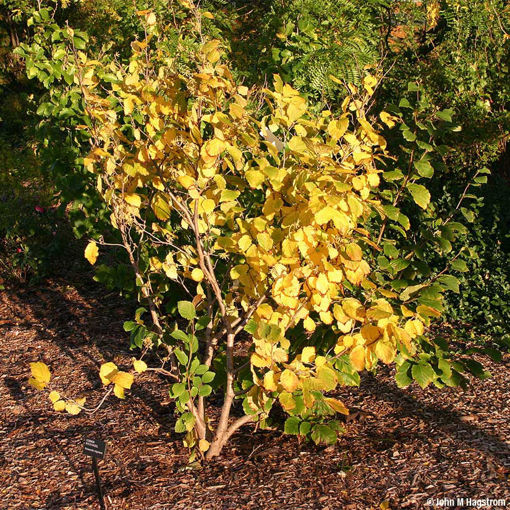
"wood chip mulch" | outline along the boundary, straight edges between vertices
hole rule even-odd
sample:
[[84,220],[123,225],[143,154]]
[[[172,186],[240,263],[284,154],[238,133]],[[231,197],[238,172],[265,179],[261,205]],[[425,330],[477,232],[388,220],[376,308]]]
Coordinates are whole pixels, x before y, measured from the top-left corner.
[[167,383],[153,374],[144,373],[123,402],[111,396],[97,414],[73,416],[55,413],[48,399],[27,384],[30,361],[43,361],[51,367],[54,377],[52,388],[70,396],[87,396],[87,405],[98,403],[103,393],[98,375],[99,363],[112,360],[128,369],[131,355],[121,324],[132,317],[132,309],[118,296],[92,284],[77,281],[72,284],[54,280],[37,287],[12,289],[0,292],[0,475],[0,509],[99,509],[90,462],[82,453],[84,437],[105,438],[108,451],[99,466],[108,509],[332,509],[360,510],[381,508],[424,509],[429,498],[505,499],[510,508],[510,466],[509,355],[499,364],[480,358],[493,377],[483,381],[474,381],[468,390],[427,388],[397,389],[390,369],[383,367],[376,376],[364,375],[361,388],[343,388],[338,394],[353,411],[346,423],[346,434],[334,447],[319,447],[276,432],[256,432],[249,426],[242,428],[219,460],[200,469],[187,469],[187,454],[173,430],[174,420]]

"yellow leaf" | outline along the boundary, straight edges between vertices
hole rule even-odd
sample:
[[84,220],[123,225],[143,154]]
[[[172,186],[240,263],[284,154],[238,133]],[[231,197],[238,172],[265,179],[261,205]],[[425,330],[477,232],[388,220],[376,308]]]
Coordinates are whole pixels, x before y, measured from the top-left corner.
[[108,362],[101,365],[99,374],[102,382],[105,386],[112,382],[114,376],[118,373],[118,369],[116,365],[112,362]]
[[177,178],[177,181],[186,189],[188,189],[195,184],[195,181],[191,176],[187,175],[182,175]]
[[96,242],[92,241],[91,242],[90,241],[85,249],[84,254],[85,258],[89,261],[90,264],[94,265],[97,259],[99,252]]
[[390,317],[393,315],[393,310],[390,304],[386,300],[382,299],[378,299],[376,305],[369,308],[366,313],[367,318],[374,320],[378,320]]
[[341,85],[344,85],[344,82],[343,82],[339,79],[335,77],[336,76],[330,74],[329,76],[329,80],[330,79],[334,82]]
[[273,246],[273,241],[271,237],[267,232],[262,232],[264,233],[257,234],[257,240],[259,245],[266,251],[270,251]]
[[307,152],[307,146],[301,136],[294,136],[289,140],[288,145],[288,147],[293,151],[294,151],[298,153],[303,153]]
[[440,1],[433,1],[428,3],[426,8],[427,14],[427,30],[433,29],[437,24],[440,14]]
[[[202,16],[209,19],[214,19],[214,15],[210,12],[208,11],[206,11],[202,13]],[[207,450],[202,450],[205,451]]]
[[316,288],[321,294],[325,294],[328,292],[329,288],[329,283],[324,273],[321,273],[317,279],[316,284]]
[[163,269],[167,277],[174,280],[178,278],[178,273],[176,264],[169,264],[165,263],[164,265],[163,263]]
[[349,258],[354,261],[360,261],[362,258],[362,251],[360,247],[356,244],[355,243],[351,243],[347,245],[346,249],[346,253]]
[[384,111],[380,112],[380,117],[383,123],[387,125],[390,129],[396,125],[395,121],[399,119],[398,118]]
[[397,352],[396,347],[388,341],[381,340],[376,343],[375,352],[376,356],[385,364],[389,364],[393,362],[396,356]]
[[291,393],[284,391],[278,396],[279,401],[285,411],[289,411],[295,408],[296,406],[296,402],[293,397]]
[[[229,107],[229,111],[232,117],[239,119],[240,119],[244,116],[245,111],[243,107],[236,103],[232,103]],[[229,152],[230,154],[230,149]]]
[[294,392],[298,388],[299,384],[299,380],[295,373],[289,369],[285,369],[282,373],[280,378],[280,382],[284,389],[290,393]]
[[214,63],[218,61],[221,57],[221,53],[217,50],[214,50],[206,54],[207,59],[210,63]]
[[345,415],[349,415],[349,411],[347,407],[340,401],[334,398],[324,398],[325,402],[335,411],[337,412]]
[[367,324],[362,327],[360,332],[363,337],[367,342],[369,344],[373,342],[378,339],[381,335],[381,331],[378,327],[373,325]]
[[46,386],[46,383],[44,383],[32,377],[31,377],[28,379],[28,383],[33,387],[39,390],[43,390]]
[[136,372],[138,373],[142,373],[148,369],[147,364],[142,360],[135,360],[137,359],[133,360],[133,366]]
[[217,138],[214,138],[214,139],[207,141],[204,147],[206,152],[211,156],[217,156],[221,154],[221,153],[225,148],[226,144],[224,141]]
[[140,208],[141,204],[141,197],[137,194],[125,194],[124,196],[124,200],[130,205],[136,208]]
[[439,317],[441,316],[441,312],[427,305],[419,305],[416,310],[417,313],[421,316],[426,319],[428,317]]
[[40,382],[40,383],[48,384],[51,378],[51,373],[47,365],[42,362],[36,362],[34,363],[30,363],[31,371],[33,378]]
[[322,310],[319,314],[320,318],[323,323],[328,325],[333,323],[333,315],[328,311],[324,312]]
[[349,356],[352,366],[358,371],[362,371],[365,366],[365,349],[362,345],[358,345],[350,352]]
[[86,399],[84,398],[80,398],[82,399],[77,399],[74,401],[68,401],[65,405],[65,409],[68,413],[72,415],[76,415],[80,413],[82,409],[81,408],[84,404]]
[[261,355],[257,353],[253,353],[251,356],[251,364],[254,366],[259,368],[268,367],[271,365],[271,360],[261,356]]
[[200,439],[199,444],[199,450],[203,452],[205,452],[209,450],[210,444],[207,440],[203,439]]
[[152,26],[156,24],[156,17],[153,11],[147,16],[146,21],[148,26]]
[[114,395],[118,397],[120,399],[125,399],[125,397],[124,388],[121,386],[117,384],[115,384],[114,387]]
[[191,277],[194,281],[199,282],[203,280],[204,276],[204,275],[203,271],[199,268],[196,268],[192,270]]
[[346,314],[351,318],[359,320],[363,320],[365,315],[365,311],[359,300],[352,298],[347,298],[342,301],[342,307]]
[[264,174],[262,172],[255,170],[248,170],[245,175],[250,187],[255,188],[257,188],[264,182],[265,178]]
[[49,398],[52,403],[54,403],[60,399],[60,395],[57,391],[53,391],[49,393]]
[[317,375],[317,381],[319,388],[325,391],[331,391],[335,389],[338,383],[338,379],[335,371],[324,364],[320,366],[318,362],[320,357],[316,358],[316,366],[318,366]]
[[206,199],[201,203],[203,211],[207,214],[211,213],[215,208],[216,204],[214,200],[210,199]]
[[368,93],[371,95],[374,93],[374,88],[377,84],[377,79],[373,76],[369,74],[363,79],[363,84]]
[[407,333],[412,337],[410,338],[414,338],[417,336],[423,335],[424,331],[424,326],[422,322],[418,320],[408,320],[405,325],[404,328]]
[[252,242],[251,238],[247,235],[245,233],[240,239],[238,243],[239,248],[244,252],[246,252],[252,243]]
[[65,410],[66,408],[66,402],[63,400],[59,400],[55,402],[54,403],[54,410],[60,412]]
[[331,121],[328,126],[327,130],[331,137],[336,141],[340,139],[346,132],[349,125],[349,121],[347,117],[343,117],[343,118]]
[[165,221],[169,219],[171,211],[170,206],[168,201],[163,194],[159,193],[155,195],[155,196],[152,202],[152,208],[157,218],[162,221]]
[[131,374],[126,372],[120,371],[118,371],[111,379],[113,383],[117,386],[119,386],[126,389],[130,389],[134,380],[134,376]]
[[263,384],[264,388],[270,391],[276,391],[277,389],[277,383],[274,372],[271,370],[265,373],[264,375]]
[[289,123],[293,123],[302,116],[305,112],[307,107],[305,99],[299,96],[294,96],[287,108],[287,114]]
[[316,356],[316,351],[314,346],[308,346],[303,349],[301,356],[301,361],[304,363],[311,363],[315,360]]
[[312,332],[316,329],[316,325],[314,321],[309,317],[307,317],[303,322],[303,326],[307,332]]

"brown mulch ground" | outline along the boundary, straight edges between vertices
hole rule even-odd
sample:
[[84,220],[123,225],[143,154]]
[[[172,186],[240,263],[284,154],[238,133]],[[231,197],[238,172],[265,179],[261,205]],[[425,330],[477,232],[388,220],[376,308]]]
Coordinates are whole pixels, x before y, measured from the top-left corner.
[[510,463],[509,356],[499,366],[485,359],[483,364],[495,374],[491,380],[477,381],[466,391],[454,389],[397,389],[388,369],[381,370],[377,377],[365,376],[361,388],[343,390],[340,397],[354,409],[370,411],[355,412],[346,424],[347,432],[335,447],[323,448],[272,432],[251,433],[250,427],[243,427],[221,459],[198,470],[186,469],[187,456],[173,430],[174,420],[165,383],[152,374],[143,374],[143,384],[135,384],[126,402],[112,397],[96,415],[72,417],[53,412],[49,402],[27,384],[30,361],[44,360],[53,370],[54,388],[73,396],[83,393],[91,404],[98,401],[102,393],[97,371],[101,362],[112,360],[128,367],[130,355],[122,323],[131,316],[131,309],[119,298],[100,287],[77,282],[74,286],[52,280],[43,286],[0,292],[0,362],[0,509],[98,509],[89,459],[82,454],[84,437],[104,437],[107,442],[107,457],[99,463],[108,509],[355,509],[379,508],[382,501],[389,501],[392,508],[426,509],[427,498],[506,498],[510,507],[509,472]]

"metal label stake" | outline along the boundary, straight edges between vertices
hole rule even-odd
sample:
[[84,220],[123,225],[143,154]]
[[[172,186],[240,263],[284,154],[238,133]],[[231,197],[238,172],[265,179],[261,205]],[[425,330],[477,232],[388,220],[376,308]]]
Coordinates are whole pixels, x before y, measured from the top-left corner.
[[103,493],[101,485],[97,461],[98,457],[100,459],[104,458],[106,446],[104,441],[96,439],[85,438],[84,450],[83,453],[88,456],[92,457],[92,468],[94,473],[99,501],[101,510],[105,510],[105,506]]

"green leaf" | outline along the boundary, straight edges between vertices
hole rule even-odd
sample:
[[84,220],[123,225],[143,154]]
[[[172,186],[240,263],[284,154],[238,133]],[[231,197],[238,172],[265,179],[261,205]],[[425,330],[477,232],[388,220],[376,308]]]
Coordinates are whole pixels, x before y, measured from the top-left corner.
[[147,330],[144,326],[140,325],[137,324],[133,329],[131,332],[130,338],[131,346],[135,346],[139,348],[141,348],[143,344],[143,342],[147,335]]
[[186,333],[181,330],[178,329],[171,332],[170,335],[172,337],[175,339],[180,340],[187,344],[189,341],[189,337]]
[[299,431],[300,419],[296,417],[290,417],[285,421],[284,428],[284,432],[287,434],[298,435]]
[[439,278],[438,281],[443,287],[456,293],[459,293],[459,281],[455,276],[449,275],[444,275]]
[[396,169],[396,170],[385,172],[383,173],[383,177],[386,181],[390,181],[399,180],[405,177],[403,173],[400,169]]
[[430,163],[430,162],[425,160],[421,160],[414,163],[414,165],[420,176],[424,177],[425,178],[430,178],[432,177],[434,173],[434,169]]
[[478,362],[472,359],[464,359],[463,362],[465,366],[469,371],[471,373],[476,377],[482,379],[486,379],[492,376],[490,372],[484,370],[483,366]]
[[202,364],[200,365],[199,365],[195,371],[195,374],[200,376],[206,373],[209,369],[208,365]]
[[212,382],[215,377],[215,373],[211,371],[207,371],[202,377],[202,383],[206,384]]
[[176,398],[183,394],[186,389],[186,387],[185,383],[176,383],[171,386],[171,397]]
[[398,222],[403,226],[405,230],[409,230],[410,226],[410,221],[408,217],[405,214],[401,213],[400,213],[398,217]]
[[444,379],[450,379],[452,375],[452,370],[450,365],[448,361],[444,359],[439,359],[438,362],[438,367],[441,372],[441,377]]
[[403,136],[407,141],[412,142],[416,140],[416,135],[411,131],[407,129],[402,132]]
[[180,349],[175,349],[174,352],[175,355],[181,365],[186,366],[188,362],[188,358],[186,354]]
[[411,104],[410,103],[406,98],[402,98],[399,103],[399,108],[412,108]]
[[178,433],[182,433],[186,432],[186,426],[181,416],[176,422],[175,425],[175,432]]
[[312,440],[317,444],[321,443],[330,444],[334,444],[337,440],[337,435],[336,431],[332,430],[329,426],[321,424],[316,424],[313,428],[311,435]]
[[124,331],[129,332],[133,330],[137,325],[137,323],[133,321],[127,321],[123,323],[123,327]]
[[401,365],[399,366],[396,372],[395,378],[398,388],[402,388],[406,387],[410,385],[412,381],[411,377],[409,377],[409,369],[411,365],[407,360]]
[[181,417],[184,423],[186,431],[188,431],[188,432],[192,430],[195,423],[195,418],[191,412],[186,412]]
[[206,397],[210,395],[212,391],[212,387],[211,386],[206,384],[206,385],[201,386],[198,391],[198,396],[202,397]]
[[255,415],[257,412],[257,410],[252,408],[247,398],[244,398],[242,404],[244,413],[247,415]]
[[244,328],[244,330],[250,334],[255,334],[258,328],[258,324],[257,323],[254,319],[250,319]]
[[390,258],[393,259],[398,258],[399,254],[399,252],[397,248],[392,244],[388,242],[383,245],[383,250],[385,255]]
[[86,42],[82,39],[78,37],[74,37],[74,42],[75,48],[79,50],[82,50],[86,49]]
[[498,350],[490,347],[486,347],[480,350],[480,352],[489,356],[493,361],[497,362],[501,362],[502,358],[502,353]]
[[423,390],[425,388],[435,379],[436,375],[431,365],[424,362],[419,363],[412,366],[412,377],[414,378]]
[[431,196],[429,192],[425,186],[419,184],[413,183],[407,184],[407,186],[416,204],[425,210],[430,202]]
[[392,220],[397,221],[400,213],[400,211],[398,208],[391,205],[385,205],[384,204],[383,209],[388,218]]
[[446,122],[452,122],[452,116],[454,112],[452,109],[445,109],[443,110],[436,113],[438,114],[436,114],[438,118]]
[[468,222],[473,223],[475,219],[475,215],[473,211],[468,209],[464,207],[461,207],[461,212]]
[[311,423],[309,422],[304,421],[302,422],[301,422],[299,430],[299,435],[305,436],[310,432],[311,428]]
[[410,265],[410,261],[409,260],[401,259],[391,260],[390,266],[394,269],[395,272],[399,272],[405,269]]
[[206,315],[201,317],[196,321],[195,326],[195,330],[198,331],[199,331],[206,328],[210,321],[210,317]]
[[178,309],[180,316],[188,320],[193,320],[196,316],[196,311],[194,306],[191,302],[187,301],[179,301],[178,304]]

